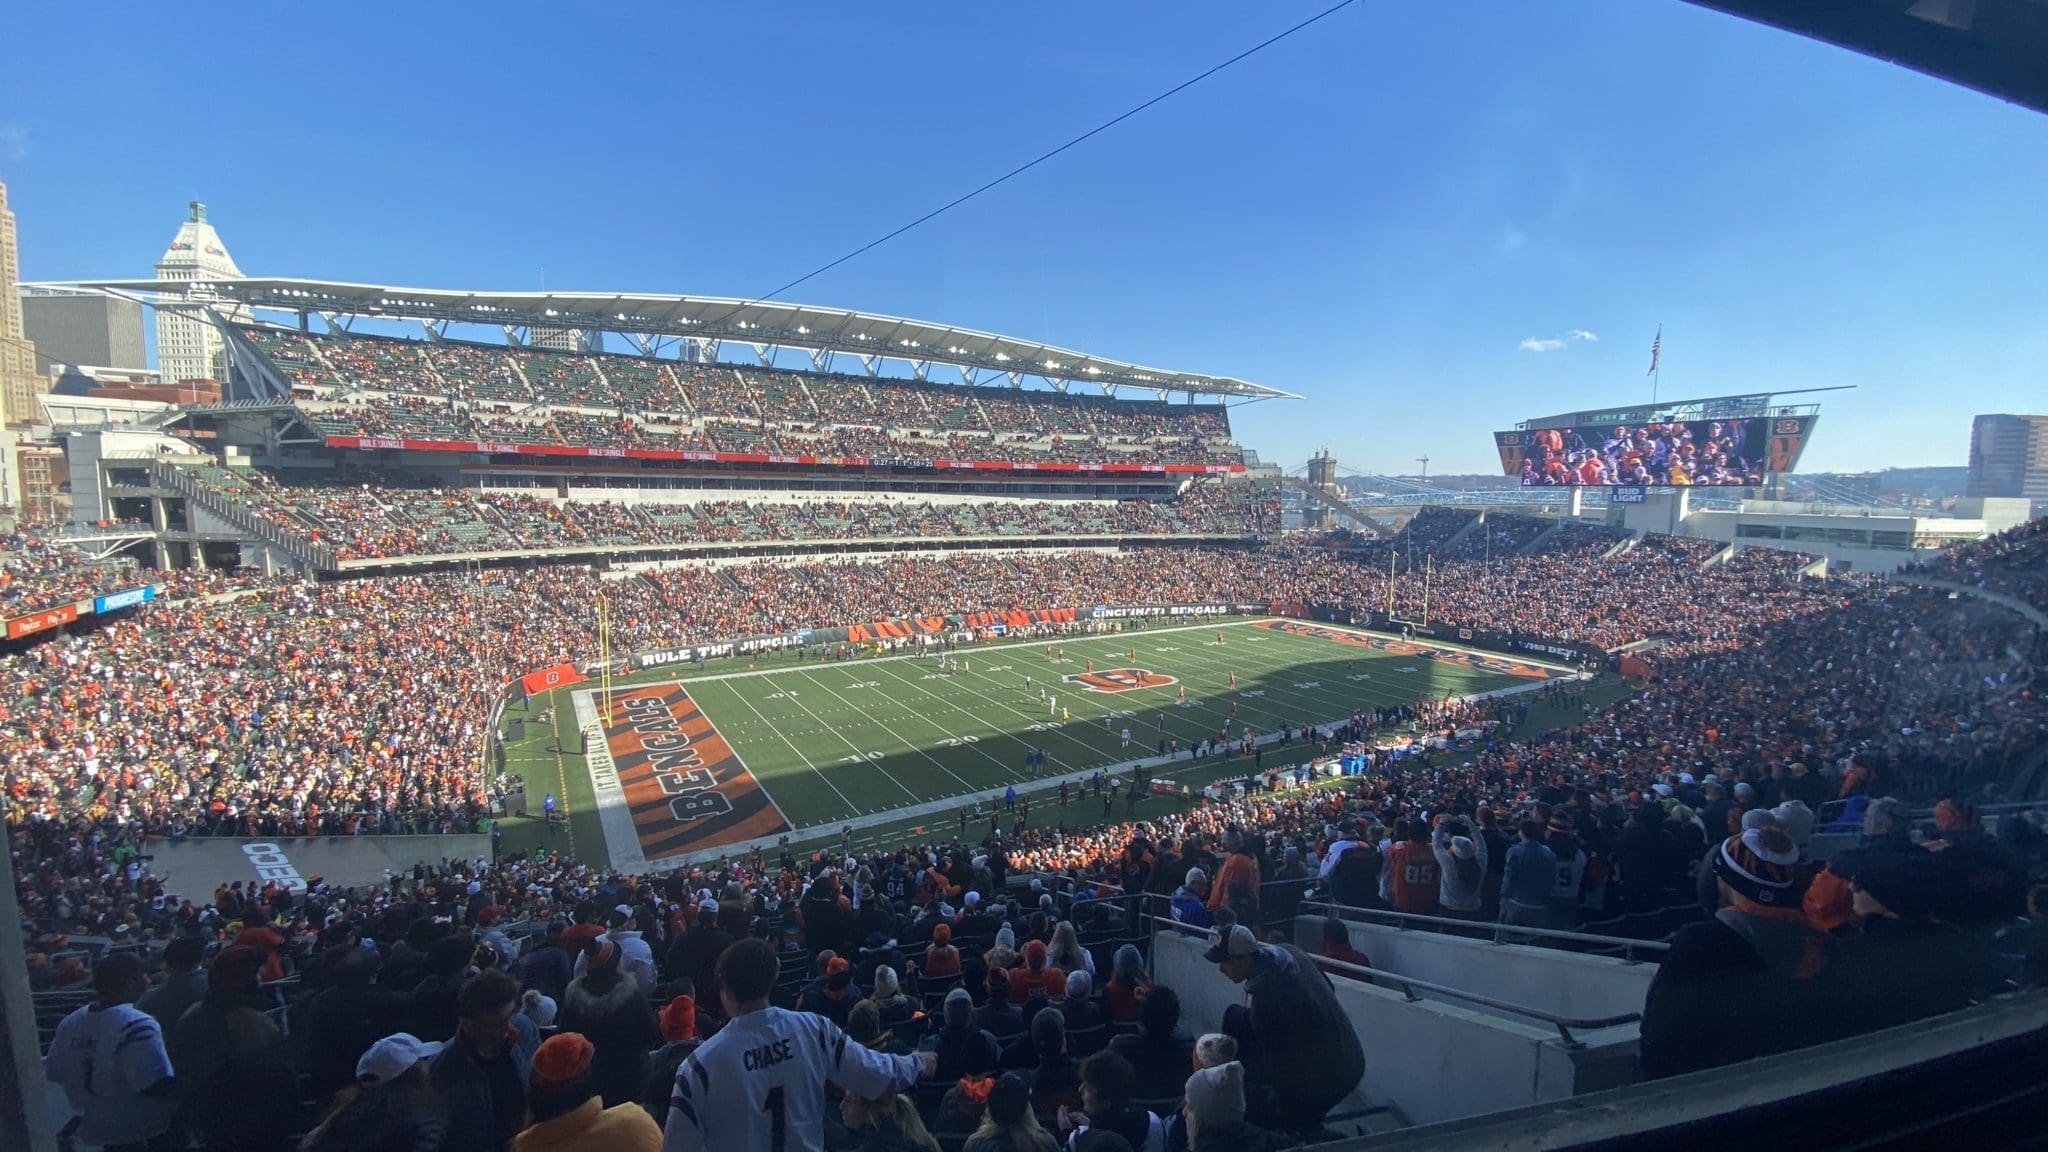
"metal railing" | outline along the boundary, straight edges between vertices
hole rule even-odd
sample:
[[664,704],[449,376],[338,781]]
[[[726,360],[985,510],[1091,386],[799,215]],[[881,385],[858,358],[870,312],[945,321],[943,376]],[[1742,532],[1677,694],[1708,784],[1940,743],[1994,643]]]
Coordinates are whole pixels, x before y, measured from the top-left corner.
[[[1333,917],[1340,920],[1374,917],[1394,922],[1392,926],[1406,930],[1410,925],[1439,926],[1464,939],[1481,939],[1496,945],[1523,943],[1526,938],[1548,939],[1586,945],[1585,952],[1619,951],[1625,963],[1638,963],[1636,951],[1669,952],[1670,944],[1662,941],[1649,941],[1555,929],[1520,926],[1491,921],[1463,919],[1338,904],[1332,901],[1308,899],[1303,901],[1300,912],[1307,915],[1310,908],[1323,908],[1357,915]],[[1492,929],[1490,938],[1474,934],[1475,930]]]
[[[1400,992],[1409,1002],[1420,1002],[1417,990],[1541,1022],[1557,1030],[1563,1046],[1573,1049],[1583,1048],[1585,1044],[1572,1033],[1574,1029],[1587,1031],[1641,1022],[1641,1013],[1625,1013],[1604,1017],[1571,1017],[1430,981],[1360,966],[1326,957],[1315,956],[1316,963],[1341,970],[1348,976],[1379,987],[1383,981],[1393,986],[1387,990]],[[1152,916],[1154,920],[1183,935],[1193,935],[1194,927],[1168,917]]]

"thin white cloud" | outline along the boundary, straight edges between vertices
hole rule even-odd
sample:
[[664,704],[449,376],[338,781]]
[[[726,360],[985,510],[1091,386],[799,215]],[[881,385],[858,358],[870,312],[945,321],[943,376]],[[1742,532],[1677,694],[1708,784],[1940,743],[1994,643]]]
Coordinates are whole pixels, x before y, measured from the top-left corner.
[[1598,341],[1598,336],[1594,332],[1584,329],[1570,329],[1558,336],[1550,337],[1532,337],[1521,340],[1518,345],[1518,350],[1534,353],[1545,353],[1566,349],[1570,343],[1577,342],[1589,343]]
[[29,132],[26,127],[13,124],[0,124],[0,154],[4,154],[9,160],[20,160],[25,156],[28,148]]

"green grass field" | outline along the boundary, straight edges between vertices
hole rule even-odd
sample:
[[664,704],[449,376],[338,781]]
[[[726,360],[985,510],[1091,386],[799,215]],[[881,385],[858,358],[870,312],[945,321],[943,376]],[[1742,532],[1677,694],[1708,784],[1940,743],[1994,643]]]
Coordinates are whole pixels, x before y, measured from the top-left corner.
[[[1009,786],[1046,788],[1052,778],[1145,759],[1156,775],[1196,784],[1249,771],[1249,760],[1190,760],[1187,749],[1227,725],[1232,735],[1340,720],[1356,710],[1537,683],[1550,670],[1520,662],[1519,672],[1475,666],[1458,655],[1364,646],[1362,633],[1293,634],[1283,622],[1239,621],[1158,626],[1056,642],[999,642],[960,649],[949,668],[930,658],[886,657],[823,663],[789,654],[651,671],[614,681],[611,733],[624,732],[625,700],[687,692],[699,749],[707,748],[706,722],[731,750],[729,773],[762,811],[748,827],[755,835],[786,823],[798,841],[854,821],[866,837],[922,824],[946,826],[971,802],[985,802]],[[599,715],[596,686],[587,682],[511,708],[508,717],[529,720],[525,740],[507,743],[507,770],[527,778],[530,805],[552,792],[569,816],[568,830],[551,838],[535,820],[508,824],[507,847],[520,850],[549,842],[589,861],[632,865],[667,853],[645,830],[676,825],[649,769],[625,816],[614,795],[608,836],[585,760],[577,751],[576,715]],[[1105,692],[1066,678],[1085,675],[1091,661],[1096,671],[1141,668],[1156,685]],[[1024,754],[1035,747],[1047,753],[1041,780],[1027,771]],[[1299,759],[1298,746],[1266,749],[1267,766]],[[1163,764],[1156,756],[1161,739],[1179,741],[1179,757]],[[700,834],[728,817],[680,817]],[[643,845],[616,843],[638,817]],[[1054,816],[1049,806],[1034,812],[1034,822]],[[1056,708],[1041,702],[1040,690],[1057,699]]]

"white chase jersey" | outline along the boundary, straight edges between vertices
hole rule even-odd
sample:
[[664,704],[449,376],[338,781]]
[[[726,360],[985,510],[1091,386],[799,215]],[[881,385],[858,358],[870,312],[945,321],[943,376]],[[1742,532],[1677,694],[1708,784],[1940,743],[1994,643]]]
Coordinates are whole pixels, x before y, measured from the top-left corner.
[[829,1081],[868,1099],[909,1088],[919,1077],[922,1065],[917,1057],[880,1054],[850,1040],[840,1028],[820,1016],[770,1007],[740,1016],[691,1053],[678,1068],[664,1131],[663,1152],[723,1152],[744,1149],[766,1152],[823,1152],[825,1084]]

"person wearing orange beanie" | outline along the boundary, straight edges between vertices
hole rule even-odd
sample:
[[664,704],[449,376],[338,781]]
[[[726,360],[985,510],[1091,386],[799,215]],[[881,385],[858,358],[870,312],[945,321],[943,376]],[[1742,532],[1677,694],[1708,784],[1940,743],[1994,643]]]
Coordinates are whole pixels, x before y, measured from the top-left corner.
[[574,1032],[562,1032],[544,1041],[534,1053],[529,1074],[528,1095],[531,1123],[512,1140],[513,1152],[568,1152],[602,1148],[606,1152],[659,1152],[662,1140],[661,1130],[638,1102],[627,1102],[605,1109],[590,1075],[596,1049],[586,1037]]

